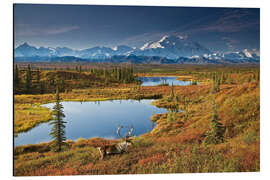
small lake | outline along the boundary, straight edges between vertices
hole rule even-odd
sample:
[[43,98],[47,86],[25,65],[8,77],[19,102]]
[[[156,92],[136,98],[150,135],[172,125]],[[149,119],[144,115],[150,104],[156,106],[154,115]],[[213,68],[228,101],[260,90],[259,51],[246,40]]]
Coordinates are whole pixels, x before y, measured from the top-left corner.
[[190,85],[193,83],[190,81],[185,81],[177,80],[178,77],[138,77],[138,79],[142,81],[141,87],[142,86],[154,86],[159,85],[163,83],[165,83],[171,85],[172,85],[173,82],[173,85],[182,86]]
[[[87,102],[61,102],[64,108],[63,110],[65,115],[64,121],[66,126],[65,130],[67,139],[75,140],[79,138],[87,138],[98,137],[112,139],[118,139],[119,137],[116,133],[117,128],[121,125],[125,127],[120,131],[123,136],[128,131],[131,124],[134,128],[134,134],[137,136],[143,134],[152,130],[155,125],[150,119],[153,114],[168,112],[167,110],[162,108],[158,108],[155,106],[151,105],[153,100],[142,100],[138,101],[134,100],[113,100],[111,101]],[[26,132],[20,133],[14,138],[15,142],[15,146],[29,144],[35,144],[43,142],[47,142],[52,140],[49,134],[53,126],[48,123],[43,123]],[[42,105],[51,109],[56,104],[54,103]]]

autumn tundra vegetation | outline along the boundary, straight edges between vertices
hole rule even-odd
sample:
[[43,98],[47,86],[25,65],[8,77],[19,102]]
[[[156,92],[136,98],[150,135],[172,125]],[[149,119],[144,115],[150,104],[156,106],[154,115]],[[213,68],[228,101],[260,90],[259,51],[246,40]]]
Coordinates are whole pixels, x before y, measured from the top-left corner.
[[[251,172],[260,170],[260,71],[258,65],[147,65],[114,64],[42,63],[15,63],[14,68],[14,136],[21,132],[27,131],[44,122],[50,122],[53,126],[51,133],[52,141],[38,144],[23,145],[14,147],[14,176],[65,175],[112,174],[186,173],[213,172]],[[65,138],[63,128],[65,124],[61,101],[100,101],[114,99],[155,99],[152,105],[168,109],[167,113],[152,115],[151,120],[157,124],[152,131],[142,135],[113,140],[100,138],[78,139],[74,141]],[[141,82],[137,80],[137,76],[177,76],[179,80],[189,80],[195,83],[187,86],[166,85],[156,86],[141,86]],[[103,157],[102,159],[99,150],[111,149],[120,143],[131,141],[125,152]],[[57,102],[52,110],[40,105],[49,102]]]

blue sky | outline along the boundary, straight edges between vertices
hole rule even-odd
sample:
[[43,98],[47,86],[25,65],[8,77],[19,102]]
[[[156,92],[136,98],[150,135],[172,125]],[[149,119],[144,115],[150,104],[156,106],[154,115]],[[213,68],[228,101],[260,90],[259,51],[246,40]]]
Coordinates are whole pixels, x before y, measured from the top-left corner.
[[139,46],[148,41],[157,40],[166,34],[174,34],[187,36],[190,39],[198,42],[213,50],[221,51],[236,50],[240,50],[244,48],[252,49],[253,48],[259,49],[260,39],[260,14],[259,9],[219,8],[183,7],[156,7],[134,6],[107,6],[73,5],[46,5],[24,4],[14,4],[14,27],[15,47],[27,41],[30,45],[51,47],[64,46],[76,49],[82,49],[97,46],[106,46],[110,47],[123,44],[131,46]]

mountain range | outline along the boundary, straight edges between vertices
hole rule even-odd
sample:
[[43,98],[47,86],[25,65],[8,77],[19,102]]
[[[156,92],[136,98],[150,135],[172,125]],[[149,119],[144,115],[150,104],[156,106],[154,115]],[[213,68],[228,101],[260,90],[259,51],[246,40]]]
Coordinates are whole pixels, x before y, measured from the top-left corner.
[[133,63],[176,63],[205,64],[212,63],[216,64],[233,63],[259,63],[260,59],[260,54],[256,49],[250,50],[245,49],[237,52],[226,52],[221,53],[213,52],[199,43],[190,40],[184,36],[165,35],[158,41],[147,42],[142,46],[137,48],[124,45],[117,46],[113,48],[107,47],[96,47],[80,50],[76,50],[66,47],[58,47],[54,48],[50,47],[39,47],[32,46],[27,43],[23,43],[14,50],[15,61],[33,61],[64,62],[80,61],[91,62],[105,62],[122,63],[126,62]]

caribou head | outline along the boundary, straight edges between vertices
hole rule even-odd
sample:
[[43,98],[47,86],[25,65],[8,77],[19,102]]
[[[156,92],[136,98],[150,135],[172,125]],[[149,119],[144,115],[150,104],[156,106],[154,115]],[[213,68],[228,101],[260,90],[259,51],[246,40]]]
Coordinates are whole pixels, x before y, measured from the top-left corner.
[[133,145],[131,137],[134,136],[133,131],[134,129],[132,125],[131,127],[127,134],[123,137],[121,136],[120,131],[123,127],[124,126],[120,126],[117,130],[116,132],[119,137],[121,138],[121,142],[117,143],[118,144],[107,145],[100,147],[96,148],[99,150],[101,157],[100,159],[102,159],[107,155],[116,154],[120,154],[124,152],[127,152],[129,146]]

